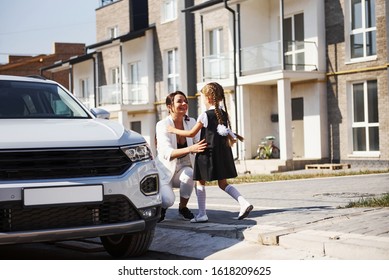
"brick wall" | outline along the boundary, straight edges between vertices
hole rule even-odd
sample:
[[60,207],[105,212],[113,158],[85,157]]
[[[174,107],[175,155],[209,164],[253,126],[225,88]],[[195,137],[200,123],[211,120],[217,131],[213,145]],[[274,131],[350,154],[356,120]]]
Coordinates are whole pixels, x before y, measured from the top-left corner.
[[47,55],[41,55],[33,57],[31,56],[10,56],[8,64],[0,65],[0,75],[14,75],[19,76],[38,75],[42,75],[47,78],[54,80],[58,82],[64,86],[69,89],[69,73],[67,70],[54,73],[49,72],[45,71],[41,74],[41,68],[53,65],[57,61],[65,61],[74,56],[81,55],[85,54],[85,44],[65,43],[54,43],[53,48],[53,54]]
[[130,32],[130,19],[129,21],[130,13],[130,6],[129,4],[130,0],[120,0],[114,2],[111,4],[96,9],[96,41],[99,42],[104,41],[110,39],[108,35],[108,29],[117,26],[119,32],[118,36],[126,34]]
[[[351,161],[356,162],[360,165],[366,164],[370,166],[372,163],[386,165],[389,159],[389,106],[388,83],[388,73],[386,65],[388,60],[387,53],[386,19],[385,16],[386,7],[385,0],[376,0],[377,52],[377,58],[364,61],[349,63],[347,46],[345,37],[348,33],[345,26],[346,19],[343,17],[348,15],[347,6],[348,0],[326,0],[326,28],[327,50],[327,71],[329,72],[327,85],[328,93],[328,115],[330,138],[331,157],[334,162]],[[358,81],[373,80],[377,80],[378,86],[379,133],[380,149],[380,158],[355,157],[351,156],[352,151],[351,118],[352,114],[351,110],[351,99],[350,86],[352,82]]]

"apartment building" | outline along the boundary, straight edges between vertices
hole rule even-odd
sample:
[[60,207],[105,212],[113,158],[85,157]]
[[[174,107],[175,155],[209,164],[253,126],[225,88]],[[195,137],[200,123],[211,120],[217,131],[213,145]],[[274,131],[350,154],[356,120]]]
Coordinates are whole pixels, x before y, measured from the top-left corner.
[[276,144],[280,149],[280,163],[288,169],[295,168],[295,159],[318,160],[327,161],[329,156],[326,85],[325,32],[324,1],[316,0],[235,0],[225,1],[221,0],[205,1],[197,0],[194,5],[184,11],[195,15],[198,90],[209,81],[216,81],[224,87],[228,100],[227,105],[233,127],[237,132],[245,137],[245,142],[237,144],[236,156],[240,159],[250,159],[255,156],[258,145],[263,137],[271,135],[276,137]]
[[325,0],[328,71],[327,95],[328,99],[328,113],[331,159],[335,162],[349,163],[353,166],[365,166],[376,167],[389,166],[389,102],[388,79],[388,26],[387,17],[389,13],[388,1],[383,0]]
[[166,116],[165,99],[170,92],[181,90],[189,96],[190,104],[189,115],[195,117],[204,109],[197,93],[207,82],[216,81],[224,87],[227,100],[227,106],[233,129],[245,137],[245,141],[234,146],[234,156],[241,161],[254,158],[263,137],[274,136],[276,145],[280,148],[280,159],[276,162],[281,170],[303,168],[307,162],[342,162],[365,166],[388,165],[389,120],[388,75],[388,31],[386,17],[389,13],[385,0],[154,0],[142,1],[120,0],[102,0],[96,11],[97,43],[87,47],[88,53],[48,67],[51,72],[69,68],[73,92],[90,107],[103,107],[111,112],[111,118],[140,133],[153,145],[156,121]]

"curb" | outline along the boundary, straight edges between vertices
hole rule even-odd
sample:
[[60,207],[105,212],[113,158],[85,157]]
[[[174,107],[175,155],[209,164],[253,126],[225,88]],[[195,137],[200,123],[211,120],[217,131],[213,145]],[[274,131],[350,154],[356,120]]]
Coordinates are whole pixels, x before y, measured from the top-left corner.
[[193,223],[183,224],[182,221],[172,220],[165,220],[158,224],[157,227],[164,228],[182,230],[208,234],[208,235],[220,237],[229,238],[240,240],[244,240],[245,236],[244,232],[250,227],[242,225],[228,225],[208,222],[206,223]]
[[287,248],[297,248],[325,256],[329,256],[335,258],[351,260],[389,260],[389,238],[385,237],[371,236],[367,236],[359,234],[351,234],[336,232],[313,230],[304,230],[302,231],[286,235],[280,237],[279,244]]

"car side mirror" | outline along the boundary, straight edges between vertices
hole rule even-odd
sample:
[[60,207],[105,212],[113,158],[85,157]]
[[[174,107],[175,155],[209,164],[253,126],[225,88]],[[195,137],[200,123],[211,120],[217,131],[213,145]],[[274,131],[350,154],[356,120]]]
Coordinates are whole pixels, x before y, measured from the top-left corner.
[[90,110],[93,115],[97,118],[104,119],[108,119],[110,118],[110,114],[107,110],[100,108],[93,108]]

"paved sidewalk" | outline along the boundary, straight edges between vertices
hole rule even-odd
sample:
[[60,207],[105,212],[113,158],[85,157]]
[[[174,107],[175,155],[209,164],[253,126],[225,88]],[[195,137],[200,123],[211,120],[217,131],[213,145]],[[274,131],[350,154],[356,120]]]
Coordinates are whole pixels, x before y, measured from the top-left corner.
[[[231,199],[227,200],[222,192],[216,188],[208,187],[207,192],[209,222],[201,224],[192,224],[187,221],[180,220],[177,214],[177,204],[167,211],[167,219],[158,225],[156,237],[150,249],[158,251],[158,243],[167,239],[175,241],[171,246],[171,253],[203,259],[329,259],[366,260],[370,259],[383,260],[389,260],[389,208],[339,208],[358,195],[371,196],[389,192],[389,174],[373,176],[355,176],[347,178],[337,178],[310,180],[301,180],[292,182],[264,183],[253,184],[248,186],[237,186],[241,191],[251,195],[254,209],[248,218],[242,221],[234,220],[239,208]],[[262,197],[275,206],[264,205],[265,201],[255,197],[255,193]],[[193,210],[197,209],[195,195],[189,206]],[[323,185],[328,192],[317,193],[318,190],[323,190]],[[357,187],[356,182],[360,182]]]

